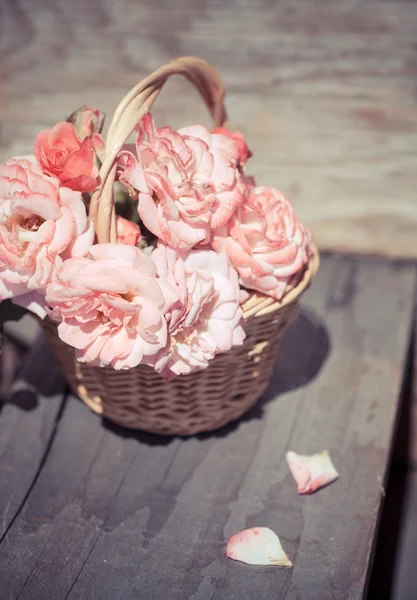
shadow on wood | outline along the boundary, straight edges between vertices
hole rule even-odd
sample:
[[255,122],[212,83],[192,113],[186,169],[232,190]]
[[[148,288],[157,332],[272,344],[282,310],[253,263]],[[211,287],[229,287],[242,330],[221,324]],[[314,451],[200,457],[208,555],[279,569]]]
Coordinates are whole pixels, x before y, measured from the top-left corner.
[[[239,427],[240,423],[262,418],[265,404],[277,398],[282,394],[294,390],[307,384],[318,376],[330,352],[330,340],[328,332],[322,320],[310,309],[302,308],[296,321],[291,325],[286,334],[276,359],[274,371],[269,385],[266,391],[253,408],[236,421],[216,431],[201,434],[197,436],[201,440],[211,437],[221,438],[226,436]],[[117,425],[106,419],[102,419],[105,428],[123,437],[132,438],[152,446],[169,444],[173,438],[172,436],[159,436],[138,431],[130,430]]]
[[[18,375],[16,380],[11,388],[5,403],[12,404],[25,411],[32,411],[38,406],[38,398],[40,395],[46,398],[53,397],[62,392],[64,385],[62,375],[53,353],[46,338],[41,334],[26,357],[25,364],[31,365],[31,368],[25,368]],[[47,376],[44,368],[39,368],[40,362],[43,365],[48,365]]]
[[0,352],[0,411],[2,406],[8,400],[15,377],[21,367],[22,362],[25,356],[26,351],[13,341],[4,336],[2,340],[2,346]]
[[263,404],[283,393],[291,391],[308,384],[318,376],[328,358],[331,347],[331,340],[327,329],[323,321],[312,309],[302,307],[297,319],[288,330],[285,336],[276,360],[276,366],[269,386],[259,404]]

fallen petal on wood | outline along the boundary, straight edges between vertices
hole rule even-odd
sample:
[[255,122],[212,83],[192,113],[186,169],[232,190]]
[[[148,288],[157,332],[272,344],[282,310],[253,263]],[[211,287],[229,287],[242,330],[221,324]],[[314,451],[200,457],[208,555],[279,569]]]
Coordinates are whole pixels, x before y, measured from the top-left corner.
[[274,565],[284,567],[292,567],[292,564],[282,547],[279,538],[271,529],[264,527],[254,527],[240,532],[232,536],[227,543],[226,553],[229,558],[249,564],[254,565]]
[[328,451],[325,450],[316,454],[308,456],[304,455],[298,455],[297,453],[290,451],[286,453],[286,459],[290,470],[297,484],[298,494],[308,494],[312,493],[336,480],[339,476],[333,464]]

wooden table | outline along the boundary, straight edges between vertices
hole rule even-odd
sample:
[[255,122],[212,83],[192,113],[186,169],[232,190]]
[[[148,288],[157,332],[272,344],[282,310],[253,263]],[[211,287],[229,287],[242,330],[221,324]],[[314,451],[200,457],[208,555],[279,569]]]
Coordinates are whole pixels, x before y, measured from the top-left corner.
[[[102,421],[66,392],[45,343],[35,348],[15,386],[11,403],[4,406],[0,414],[0,599],[5,600],[207,600],[298,599],[302,600],[361,599],[366,588],[396,421],[405,362],[409,346],[416,273],[414,266],[326,256],[313,285],[304,297],[300,317],[287,334],[269,390],[255,408],[238,423],[213,434],[184,439],[155,437],[123,430]],[[255,525],[275,529],[294,565],[293,569],[248,566],[225,558],[225,544],[230,534]],[[339,481],[309,497],[299,497],[283,457],[288,449],[309,454],[327,447],[340,473]]]

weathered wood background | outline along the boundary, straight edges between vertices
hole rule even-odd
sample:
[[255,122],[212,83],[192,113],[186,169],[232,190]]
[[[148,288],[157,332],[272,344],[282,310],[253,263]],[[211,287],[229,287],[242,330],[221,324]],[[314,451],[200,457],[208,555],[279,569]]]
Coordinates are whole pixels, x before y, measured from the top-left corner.
[[[36,132],[62,119],[83,103],[93,104],[111,114],[124,93],[147,73],[177,55],[192,54],[208,59],[217,67],[228,89],[228,106],[232,125],[243,130],[255,154],[249,167],[262,183],[278,186],[292,198],[302,219],[310,226],[321,248],[416,257],[417,112],[417,3],[407,0],[371,0],[366,2],[325,0],[189,0],[142,2],[129,0],[1,0],[0,5],[0,160],[12,154],[30,152]],[[169,123],[176,126],[206,118],[205,111],[189,85],[175,80],[160,100],[155,112],[159,125]]]

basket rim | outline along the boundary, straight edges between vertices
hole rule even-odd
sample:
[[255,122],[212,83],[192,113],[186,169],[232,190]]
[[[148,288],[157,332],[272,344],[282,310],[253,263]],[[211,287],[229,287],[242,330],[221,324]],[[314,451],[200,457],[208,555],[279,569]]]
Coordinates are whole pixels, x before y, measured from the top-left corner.
[[278,301],[270,296],[254,291],[250,293],[250,297],[242,304],[243,319],[247,320],[251,318],[263,316],[277,311],[283,308],[289,304],[297,300],[310,284],[312,279],[317,272],[320,264],[320,255],[317,247],[312,241],[310,245],[311,255],[309,261],[301,279],[296,286],[289,290],[282,299]]

